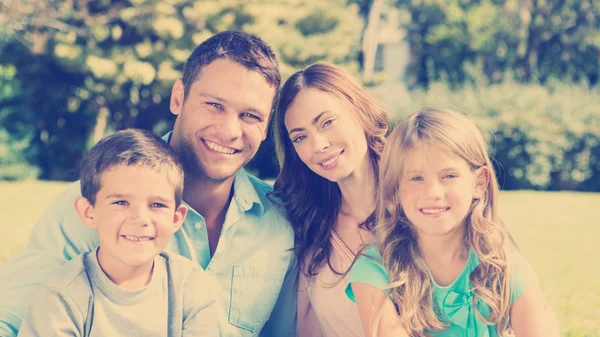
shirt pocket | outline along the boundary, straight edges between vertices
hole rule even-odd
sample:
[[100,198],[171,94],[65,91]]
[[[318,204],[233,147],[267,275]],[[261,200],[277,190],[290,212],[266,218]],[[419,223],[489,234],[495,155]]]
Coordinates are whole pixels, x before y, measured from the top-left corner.
[[285,270],[277,271],[254,267],[234,265],[233,269],[231,293],[229,312],[229,323],[254,333],[262,327],[268,319],[278,298],[285,272]]

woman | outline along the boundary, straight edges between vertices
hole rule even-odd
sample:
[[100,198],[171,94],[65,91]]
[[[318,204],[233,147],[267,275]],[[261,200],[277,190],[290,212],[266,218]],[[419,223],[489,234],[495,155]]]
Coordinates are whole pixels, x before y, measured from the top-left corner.
[[364,335],[356,305],[345,296],[346,274],[361,244],[370,240],[377,183],[376,174],[388,127],[387,115],[382,108],[351,75],[339,67],[328,64],[314,64],[292,75],[283,86],[275,116],[275,127],[277,152],[282,171],[275,183],[274,192],[286,210],[286,214],[295,230],[295,246],[300,268],[300,279],[298,305],[298,336],[341,336],[348,337]]

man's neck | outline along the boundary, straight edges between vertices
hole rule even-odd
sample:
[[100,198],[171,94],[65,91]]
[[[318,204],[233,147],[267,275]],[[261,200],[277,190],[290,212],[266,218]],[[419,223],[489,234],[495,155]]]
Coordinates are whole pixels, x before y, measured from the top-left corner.
[[234,177],[231,177],[223,181],[216,181],[204,179],[186,179],[183,194],[183,200],[203,217],[208,228],[217,225],[222,225],[223,220],[229,205],[233,192],[233,185]]

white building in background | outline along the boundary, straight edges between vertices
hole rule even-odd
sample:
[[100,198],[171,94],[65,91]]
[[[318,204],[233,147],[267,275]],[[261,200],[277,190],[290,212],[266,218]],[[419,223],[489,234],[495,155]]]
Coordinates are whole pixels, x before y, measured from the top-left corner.
[[383,75],[384,79],[380,84],[369,88],[370,92],[382,101],[390,116],[394,117],[407,111],[398,111],[410,104],[410,96],[407,89],[405,77],[407,65],[410,61],[410,48],[406,36],[406,31],[401,27],[402,23],[402,14],[407,15],[398,9],[385,6],[387,7],[383,11],[383,16],[378,29],[378,45],[375,63],[375,67],[376,79]]

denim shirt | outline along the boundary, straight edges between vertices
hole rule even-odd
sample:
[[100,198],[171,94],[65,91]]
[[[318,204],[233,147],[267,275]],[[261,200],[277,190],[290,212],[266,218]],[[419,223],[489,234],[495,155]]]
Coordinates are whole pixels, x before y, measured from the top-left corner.
[[[207,291],[215,294],[220,336],[247,337],[266,337],[295,336],[297,281],[297,269],[291,249],[293,245],[293,231],[286,219],[266,197],[273,187],[240,169],[234,179],[234,192],[215,253],[211,260],[205,222],[202,216],[190,208],[181,229],[172,236],[166,250],[187,257],[202,266],[212,277],[213,285],[207,285]],[[74,208],[74,201],[80,194],[80,183],[75,182],[59,195],[31,231],[27,247],[17,255],[0,265],[0,336],[16,336],[23,316],[37,289],[57,271],[61,265],[82,253],[91,251],[99,245],[96,231],[85,227],[80,221]]]

